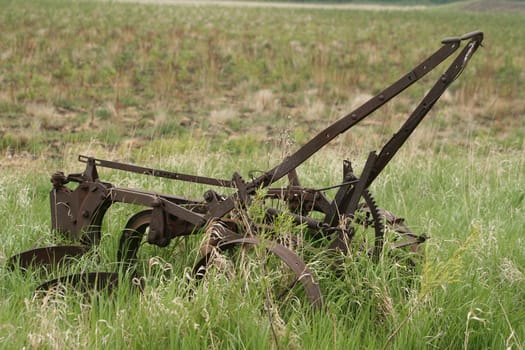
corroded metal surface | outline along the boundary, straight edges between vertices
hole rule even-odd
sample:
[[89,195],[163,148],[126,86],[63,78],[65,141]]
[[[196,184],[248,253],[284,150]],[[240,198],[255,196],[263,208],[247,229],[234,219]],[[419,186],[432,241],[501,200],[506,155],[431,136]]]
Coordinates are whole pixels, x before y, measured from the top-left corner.
[[58,246],[44,247],[29,250],[11,257],[8,262],[8,266],[12,269],[17,266],[23,269],[27,269],[33,266],[55,266],[71,258],[79,257],[87,252],[89,248],[85,246],[73,245],[62,245]]

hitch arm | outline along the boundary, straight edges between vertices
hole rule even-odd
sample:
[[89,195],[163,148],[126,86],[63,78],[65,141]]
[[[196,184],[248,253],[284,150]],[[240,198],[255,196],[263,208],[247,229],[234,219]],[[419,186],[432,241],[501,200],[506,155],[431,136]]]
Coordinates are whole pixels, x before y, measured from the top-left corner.
[[343,133],[364,119],[424,76],[456,51],[459,46],[455,41],[445,44],[432,55],[400,79],[370,99],[357,109],[340,119],[322,131],[311,140],[277,166],[268,172],[265,179],[264,175],[254,181],[254,182],[268,185],[281,178],[293,169],[297,167],[339,135]]
[[253,181],[256,188],[261,184],[268,185],[281,178],[300,165],[336,137],[349,129],[367,117],[372,113],[427,74],[451,55],[458,49],[462,40],[472,39],[456,59],[445,75],[442,76],[442,90],[438,95],[439,87],[432,95],[433,100],[421,102],[425,107],[425,115],[452,81],[458,77],[472,55],[481,43],[483,39],[483,33],[478,31],[469,33],[457,38],[449,38],[442,41],[443,46],[424,61],[403,77],[366,102],[355,110],[328,127],[277,166],[264,175]]
[[[450,76],[451,80],[444,84],[444,90],[459,74],[474,51],[480,45],[483,38],[483,32],[472,32],[457,38],[450,38],[442,41],[443,46],[404,76],[349,114],[340,119],[325,129],[277,166],[247,184],[247,187],[253,190],[262,186],[265,187],[270,185],[292,171],[340,134],[345,132],[420,79],[454,53],[460,46],[461,40],[472,39],[459,57],[454,62],[454,66],[458,65],[458,71]],[[389,146],[387,150],[378,156],[378,163],[370,175],[367,185],[371,183],[392,157],[395,152],[386,154],[391,151]],[[207,219],[216,216],[223,216],[234,208],[234,203],[238,195],[234,194],[223,201],[213,214],[209,213]],[[442,93],[441,91],[435,99],[425,102],[425,115]],[[417,126],[417,122],[413,127]]]
[[386,166],[406,141],[441,96],[454,80],[456,80],[463,71],[473,54],[481,45],[483,38],[483,32],[473,32],[464,35],[461,37],[444,39],[444,42],[451,43],[455,43],[468,38],[472,38],[469,42],[454,60],[446,71],[434,85],[399,130],[385,145],[382,149],[375,164],[371,174],[368,180],[368,185],[372,183],[373,181]]

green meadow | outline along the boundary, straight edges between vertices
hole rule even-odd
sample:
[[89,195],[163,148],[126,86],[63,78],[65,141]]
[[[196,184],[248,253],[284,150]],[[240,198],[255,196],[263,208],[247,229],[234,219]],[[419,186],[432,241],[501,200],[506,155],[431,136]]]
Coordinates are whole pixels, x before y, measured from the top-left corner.
[[[223,349],[521,349],[525,347],[525,153],[525,25],[525,2],[517,1],[462,1],[424,8],[383,11],[198,5],[141,4],[110,2],[45,0],[33,1],[0,0],[0,280],[0,349],[122,348]],[[114,270],[120,232],[138,207],[122,205],[112,206],[104,220],[102,244],[73,264],[55,271],[8,269],[7,262],[11,255],[36,247],[65,243],[52,232],[49,204],[50,175],[58,170],[73,174],[83,170],[78,154],[205,176],[228,178],[236,171],[246,178],[275,166],[312,137],[405,74],[440,47],[440,40],[476,30],[485,32],[485,40],[468,65],[370,189],[380,206],[404,218],[413,231],[429,237],[415,269],[408,269],[385,252],[376,263],[358,256],[344,256],[344,274],[336,277],[323,262],[323,251],[305,252],[322,289],[326,308],[316,313],[300,298],[281,310],[268,305],[264,287],[271,282],[255,259],[234,272],[217,269],[197,284],[190,269],[199,258],[200,235],[173,241],[166,249],[143,244],[138,265],[146,288],[140,293],[125,285],[110,294],[80,294],[72,288],[34,294],[41,281],[69,272]],[[321,189],[341,182],[343,159],[351,159],[359,174],[370,150],[377,150],[389,139],[447,66],[447,62],[357,126],[340,136],[297,170],[303,185]],[[207,187],[100,169],[100,178],[117,186],[152,190],[184,197],[201,198]],[[277,229],[291,229],[285,219]]]

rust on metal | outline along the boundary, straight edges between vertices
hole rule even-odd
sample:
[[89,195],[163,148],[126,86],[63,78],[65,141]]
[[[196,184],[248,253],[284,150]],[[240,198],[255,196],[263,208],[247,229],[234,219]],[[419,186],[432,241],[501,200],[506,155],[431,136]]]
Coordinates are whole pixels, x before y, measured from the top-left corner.
[[[296,254],[288,248],[276,242],[265,242],[256,237],[241,237],[228,240],[223,240],[215,247],[221,251],[230,250],[237,246],[254,245],[261,245],[270,252],[274,254],[284,262],[293,272],[296,277],[290,289],[294,287],[298,282],[302,285],[305,291],[309,301],[314,309],[318,309],[322,307],[322,296],[319,284],[315,281],[314,274],[307,266],[305,262]],[[198,278],[202,278],[206,272],[208,266],[213,259],[214,249],[205,255],[194,267],[194,273]]]
[[115,272],[88,272],[84,273],[80,273],[63,276],[48,281],[37,287],[37,291],[48,290],[61,285],[66,287],[69,286],[73,286],[78,290],[85,292],[93,290],[104,290],[111,291],[118,286],[119,278],[119,274]]
[[89,250],[89,247],[76,245],[61,245],[59,246],[43,247],[29,250],[11,257],[8,262],[8,266],[12,269],[17,266],[23,269],[27,269],[33,266],[55,266],[63,262],[68,259],[82,256],[84,254]]

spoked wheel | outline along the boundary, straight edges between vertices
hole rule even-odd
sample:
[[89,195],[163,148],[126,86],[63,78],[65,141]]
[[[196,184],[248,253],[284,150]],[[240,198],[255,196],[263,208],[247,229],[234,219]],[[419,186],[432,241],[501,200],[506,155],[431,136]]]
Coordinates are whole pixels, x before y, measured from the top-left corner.
[[315,310],[321,309],[323,304],[321,292],[319,285],[316,281],[313,273],[299,256],[290,249],[274,241],[268,241],[253,237],[244,237],[223,240],[217,244],[215,248],[207,253],[194,267],[194,273],[197,279],[202,279],[214,269],[227,277],[240,284],[243,293],[260,297],[265,301],[264,306],[281,312],[288,307],[293,308],[294,304],[301,303],[308,303]]

